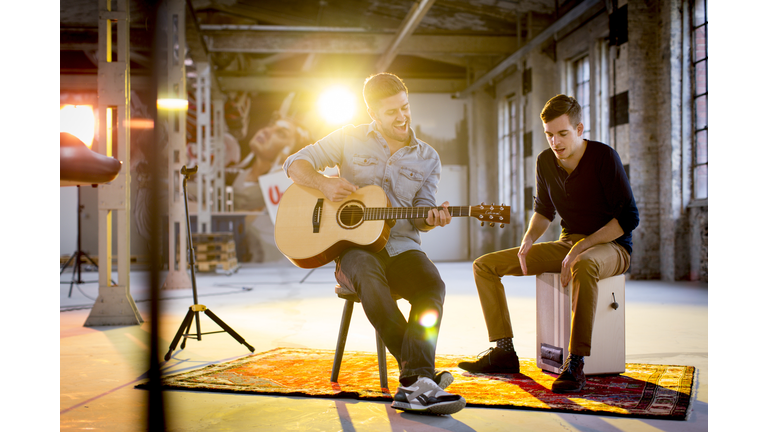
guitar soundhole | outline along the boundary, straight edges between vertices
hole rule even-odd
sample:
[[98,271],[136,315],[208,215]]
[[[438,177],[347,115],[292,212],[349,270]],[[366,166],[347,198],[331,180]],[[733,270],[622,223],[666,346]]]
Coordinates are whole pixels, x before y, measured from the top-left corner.
[[346,229],[353,229],[360,225],[364,219],[364,208],[361,202],[357,201],[350,201],[352,202],[345,203],[339,210],[337,214],[337,220],[340,226]]

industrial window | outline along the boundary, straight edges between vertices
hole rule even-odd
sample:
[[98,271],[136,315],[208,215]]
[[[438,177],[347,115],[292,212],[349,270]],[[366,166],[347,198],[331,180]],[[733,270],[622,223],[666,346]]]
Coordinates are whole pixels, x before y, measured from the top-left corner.
[[693,164],[693,199],[698,200],[704,200],[708,198],[708,57],[708,37],[707,32],[708,28],[707,5],[707,0],[695,0],[691,3],[693,7],[692,18],[692,42],[693,82],[693,116],[694,140],[692,160]]
[[584,126],[583,138],[589,139],[591,127],[590,118],[590,64],[588,55],[572,62],[573,81],[574,87],[574,96],[582,108],[582,122]]
[[517,102],[516,97],[508,97],[500,103],[498,128],[499,138],[498,146],[499,182],[499,202],[509,206],[512,213],[519,211],[518,201],[520,192],[518,182],[520,175],[519,170],[522,165],[520,160],[519,125]]

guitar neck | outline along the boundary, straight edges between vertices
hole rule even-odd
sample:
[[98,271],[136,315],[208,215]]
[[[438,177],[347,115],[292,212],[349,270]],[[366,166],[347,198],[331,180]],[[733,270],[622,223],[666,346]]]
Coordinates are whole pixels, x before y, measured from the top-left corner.
[[[444,207],[381,207],[377,208],[364,208],[364,220],[381,220],[404,219],[411,219],[426,218],[430,210],[435,209],[441,209]],[[470,216],[470,206],[449,206],[447,209],[451,217],[466,217]]]

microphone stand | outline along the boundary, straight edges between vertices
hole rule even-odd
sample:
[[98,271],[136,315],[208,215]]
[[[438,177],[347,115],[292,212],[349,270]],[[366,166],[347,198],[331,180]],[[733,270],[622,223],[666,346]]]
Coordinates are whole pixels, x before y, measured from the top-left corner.
[[[71,297],[73,286],[75,284],[80,284],[96,282],[99,281],[83,281],[81,277],[81,265],[86,264],[82,257],[86,258],[90,263],[98,269],[98,266],[94,260],[86,253],[81,250],[81,223],[80,219],[83,207],[80,202],[80,185],[77,185],[77,246],[76,250],[60,269],[60,275],[62,275],[66,268],[73,262],[73,275],[70,284],[68,297]],[[64,284],[67,282],[62,282],[60,283]],[[110,281],[114,284],[114,281]]]
[[[195,271],[195,255],[191,237],[191,231],[187,197],[187,180],[198,171],[198,166],[188,169],[184,165],[179,172],[184,176],[183,185],[185,209],[187,220],[187,242],[194,303],[189,309],[180,327],[171,344],[168,352],[164,357],[166,361],[170,360],[172,352],[176,347],[180,339],[184,338],[181,345],[180,350],[185,348],[186,339],[191,337],[201,341],[202,334],[210,334],[226,332],[230,334],[235,340],[244,345],[253,353],[255,349],[250,345],[238,334],[211,311],[206,306],[198,304]],[[202,333],[199,318],[199,312],[203,312],[224,330]],[[196,324],[196,334],[189,334],[193,318]]]

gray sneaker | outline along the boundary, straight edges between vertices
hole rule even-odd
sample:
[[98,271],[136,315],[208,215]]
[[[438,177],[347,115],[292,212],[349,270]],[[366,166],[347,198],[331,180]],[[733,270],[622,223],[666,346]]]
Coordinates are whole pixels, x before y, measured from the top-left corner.
[[447,371],[436,371],[434,378],[434,380],[438,385],[441,389],[445,390],[454,380],[454,379],[451,373]]
[[445,415],[456,413],[465,407],[466,401],[462,396],[449,393],[442,390],[432,379],[424,377],[419,377],[417,381],[412,385],[407,387],[399,387],[392,404],[392,408],[409,412],[422,414]]

